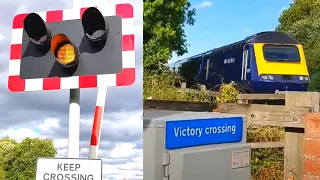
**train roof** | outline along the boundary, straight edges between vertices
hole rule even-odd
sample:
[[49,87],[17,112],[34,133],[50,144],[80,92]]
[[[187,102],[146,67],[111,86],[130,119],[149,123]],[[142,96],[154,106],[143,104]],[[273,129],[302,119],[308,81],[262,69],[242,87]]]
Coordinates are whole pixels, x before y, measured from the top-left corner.
[[280,32],[272,31],[264,31],[266,32],[262,32],[249,36],[242,40],[231,44],[216,48],[190,57],[183,59],[173,63],[172,64],[182,63],[191,59],[195,59],[202,56],[203,55],[210,54],[214,52],[216,53],[232,48],[240,47],[248,43],[272,43],[291,44],[300,44],[299,42],[288,35]]
[[274,43],[291,44],[299,44],[299,42],[288,35],[280,32],[272,31],[267,31],[265,32],[257,33],[257,34],[250,36],[244,39],[245,42],[246,40],[246,43]]

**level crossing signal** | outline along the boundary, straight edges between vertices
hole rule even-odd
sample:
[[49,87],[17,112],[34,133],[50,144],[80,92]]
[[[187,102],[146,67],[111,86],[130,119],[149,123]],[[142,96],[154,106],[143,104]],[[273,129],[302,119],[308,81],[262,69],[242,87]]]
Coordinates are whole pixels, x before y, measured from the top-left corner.
[[9,68],[8,86],[9,90],[13,92],[83,88],[92,88],[104,86],[125,86],[133,84],[135,80],[134,24],[133,9],[132,5],[128,4],[116,4],[113,11],[104,12],[96,7],[50,11],[37,13],[19,14],[14,18],[13,23]]

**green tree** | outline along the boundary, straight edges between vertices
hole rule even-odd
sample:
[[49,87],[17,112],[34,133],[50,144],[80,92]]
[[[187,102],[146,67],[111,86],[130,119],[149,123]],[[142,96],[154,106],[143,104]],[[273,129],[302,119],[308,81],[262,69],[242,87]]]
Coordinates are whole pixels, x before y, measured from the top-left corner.
[[276,29],[280,31],[286,31],[291,30],[294,25],[299,22],[306,20],[311,19],[314,17],[318,17],[318,16],[320,12],[318,12],[319,8],[319,4],[320,5],[318,0],[295,0],[290,6],[288,9],[284,10],[279,18],[279,24]]
[[37,161],[37,158],[42,157],[55,157],[57,152],[53,144],[53,140],[49,139],[40,139],[36,138],[32,139],[30,138],[26,138],[20,143],[15,146],[11,151],[7,160],[4,165],[4,169],[6,172],[6,180],[26,180],[35,179],[35,173]]
[[4,166],[8,160],[9,155],[17,144],[19,144],[13,139],[8,138],[10,137],[5,137],[1,139],[0,140],[0,173],[0,179],[5,179],[6,176]]
[[283,32],[288,34],[292,36],[296,39],[303,45],[309,69],[311,75],[311,81],[313,90],[320,90],[320,89],[314,89],[316,85],[320,83],[319,78],[313,78],[312,76],[319,76],[314,74],[320,70],[320,50],[319,52],[320,44],[320,0],[295,0],[293,4],[286,10],[284,10],[279,18],[279,24],[276,28],[277,31]]
[[182,55],[187,52],[187,43],[186,36],[184,30],[185,25],[193,25],[195,21],[194,17],[195,13],[195,9],[191,7],[189,0],[144,0],[143,7],[144,5],[143,14],[143,47],[144,71],[149,72],[156,73],[160,71],[165,70],[164,64],[170,59],[173,52],[175,52],[179,55]]

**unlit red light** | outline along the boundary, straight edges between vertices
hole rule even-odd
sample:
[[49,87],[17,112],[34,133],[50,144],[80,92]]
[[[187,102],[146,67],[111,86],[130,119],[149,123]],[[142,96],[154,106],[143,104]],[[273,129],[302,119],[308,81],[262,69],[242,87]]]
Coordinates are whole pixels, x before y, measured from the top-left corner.
[[75,53],[74,48],[72,44],[64,44],[66,45],[62,45],[57,51],[57,58],[59,61],[61,63],[65,65],[71,64],[76,58],[75,55],[76,57]]

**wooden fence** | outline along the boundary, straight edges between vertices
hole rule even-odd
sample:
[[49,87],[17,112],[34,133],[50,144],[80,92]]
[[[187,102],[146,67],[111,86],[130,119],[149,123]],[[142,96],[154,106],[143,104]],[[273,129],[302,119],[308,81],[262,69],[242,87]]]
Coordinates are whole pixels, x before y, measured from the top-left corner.
[[[303,180],[303,153],[304,131],[304,116],[311,112],[319,112],[319,107],[320,97],[318,92],[285,92],[285,94],[240,94],[237,99],[245,101],[252,100],[283,100],[285,105],[246,104],[242,104],[230,103],[222,104],[203,102],[164,101],[162,100],[144,100],[144,109],[172,110],[185,111],[199,111],[216,112],[234,114],[245,114],[248,119],[248,124],[251,124],[265,126],[277,126],[284,127],[285,131],[284,140],[281,142],[271,142],[251,143],[252,148],[267,148],[284,147],[284,179],[286,180],[290,179],[299,180]],[[213,92],[212,96],[216,96],[218,94]],[[188,90],[191,91],[197,92],[194,90]]]

